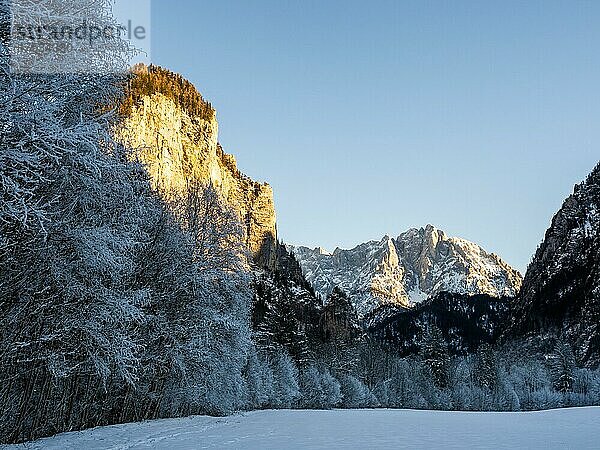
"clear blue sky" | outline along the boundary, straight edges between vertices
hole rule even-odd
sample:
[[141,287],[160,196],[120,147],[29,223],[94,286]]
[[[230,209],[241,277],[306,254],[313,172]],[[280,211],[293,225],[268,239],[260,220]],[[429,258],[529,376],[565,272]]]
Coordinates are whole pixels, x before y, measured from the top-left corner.
[[432,223],[451,234],[474,241],[524,271],[553,216],[572,189],[600,160],[600,1],[493,1],[217,0],[153,0],[152,61],[187,76],[217,108],[223,147],[237,157],[240,169],[255,179],[268,181],[274,187],[280,237],[290,243],[329,248],[347,247],[388,234],[394,236],[410,227]]

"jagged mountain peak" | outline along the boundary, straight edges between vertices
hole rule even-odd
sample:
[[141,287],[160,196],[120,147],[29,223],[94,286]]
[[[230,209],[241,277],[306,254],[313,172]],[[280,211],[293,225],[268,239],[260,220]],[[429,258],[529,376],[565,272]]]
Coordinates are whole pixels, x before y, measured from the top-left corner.
[[399,235],[399,238],[413,237],[417,234],[423,238],[425,237],[433,242],[447,239],[447,236],[445,232],[431,224],[429,224],[424,227],[418,228],[412,228]]
[[324,248],[322,247],[317,247],[316,249],[315,247],[315,251],[322,255],[330,255],[333,254]]
[[288,246],[299,262],[306,277],[318,294],[325,298],[337,287],[348,293],[360,315],[364,316],[380,306],[388,304],[407,308],[421,302],[430,296],[444,291],[463,294],[485,294],[497,297],[514,296],[520,291],[522,276],[497,256],[487,252],[477,245],[463,239],[450,237],[443,231],[430,224],[425,227],[409,229],[394,239],[386,235],[379,241],[369,241],[349,250],[336,249],[331,255],[304,247]]

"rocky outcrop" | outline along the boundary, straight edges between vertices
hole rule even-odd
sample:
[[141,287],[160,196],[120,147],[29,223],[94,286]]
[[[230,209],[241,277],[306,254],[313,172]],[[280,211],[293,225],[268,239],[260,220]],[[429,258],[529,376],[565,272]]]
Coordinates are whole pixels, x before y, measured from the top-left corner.
[[598,165],[585,182],[575,187],[573,194],[568,198],[554,218],[526,274],[521,293],[516,300],[512,323],[506,334],[508,338],[531,336],[538,338],[554,334],[562,335],[569,340],[579,360],[590,365],[598,365],[600,361],[600,165]]
[[326,304],[323,308],[321,316],[321,326],[325,342],[340,342],[338,343],[350,342],[358,338],[363,332],[356,312],[349,297],[338,288],[335,288],[328,298]]
[[257,271],[254,283],[255,295],[252,316],[252,322],[255,340],[261,348],[277,350],[278,347],[284,347],[297,362],[306,363],[315,359],[315,350],[323,340],[320,326],[322,310],[322,303],[315,295],[312,289],[305,279],[298,263],[283,245],[278,245],[274,270]]
[[349,295],[359,313],[363,317],[384,304],[400,307],[411,307],[440,292],[448,292],[471,295],[484,294],[497,298],[514,296],[520,291],[522,276],[496,255],[488,253],[477,245],[462,239],[449,237],[442,231],[428,224],[425,228],[410,230],[393,239],[387,236],[378,242],[374,241],[360,245],[352,250],[336,249],[332,254],[319,249],[310,249],[303,247],[289,247],[298,260],[307,279],[318,294],[325,298],[337,287]]
[[238,170],[235,158],[225,153],[218,142],[218,124],[215,111],[200,95],[193,86],[178,75],[157,67],[138,66],[134,70],[126,97],[121,108],[121,118],[115,132],[119,140],[135,151],[132,157],[140,161],[147,169],[155,189],[168,200],[178,192],[185,190],[189,183],[212,183],[236,212],[244,226],[246,243],[256,262],[265,267],[273,267],[276,254],[276,220],[272,189],[268,184],[255,182]]

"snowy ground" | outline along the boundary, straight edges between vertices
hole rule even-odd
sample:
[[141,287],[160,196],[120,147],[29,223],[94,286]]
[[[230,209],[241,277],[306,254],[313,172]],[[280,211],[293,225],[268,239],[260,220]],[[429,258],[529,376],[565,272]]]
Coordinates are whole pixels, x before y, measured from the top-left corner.
[[401,448],[452,449],[478,448],[509,449],[600,449],[600,408],[580,408],[536,413],[468,413],[392,410],[280,411],[263,411],[225,418],[196,417],[99,428],[78,433],[70,433],[24,445],[7,447],[7,449],[54,449],[58,450],[135,449],[285,449],[308,448],[396,449]]

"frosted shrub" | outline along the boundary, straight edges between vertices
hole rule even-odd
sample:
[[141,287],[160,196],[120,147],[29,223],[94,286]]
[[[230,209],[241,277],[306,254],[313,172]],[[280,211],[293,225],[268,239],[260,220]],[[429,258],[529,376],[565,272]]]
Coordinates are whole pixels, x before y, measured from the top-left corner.
[[323,408],[326,406],[325,401],[325,392],[324,392],[321,380],[321,375],[316,367],[311,365],[300,372],[301,401],[300,404],[302,408]]
[[258,354],[254,348],[252,347],[249,353],[247,365],[245,371],[245,375],[247,383],[247,394],[248,398],[247,409],[260,409],[269,407],[274,396],[274,377],[273,372],[266,358]]
[[336,378],[332,376],[329,370],[325,369],[321,375],[321,383],[324,395],[324,408],[333,408],[337,406],[341,403],[342,399],[341,389],[340,384]]
[[339,379],[342,395],[342,402],[341,406],[345,408],[365,408],[372,407],[377,405],[377,401],[367,386],[354,376],[350,375],[342,375]]
[[333,377],[327,369],[320,370],[312,364],[301,372],[300,380],[301,392],[302,395],[300,403],[301,407],[313,409],[329,409],[339,405],[342,399],[341,391],[339,382]]
[[299,378],[298,369],[290,357],[283,349],[275,355],[273,364],[274,382],[274,399],[273,397],[274,406],[278,408],[288,408],[293,407],[300,396]]

